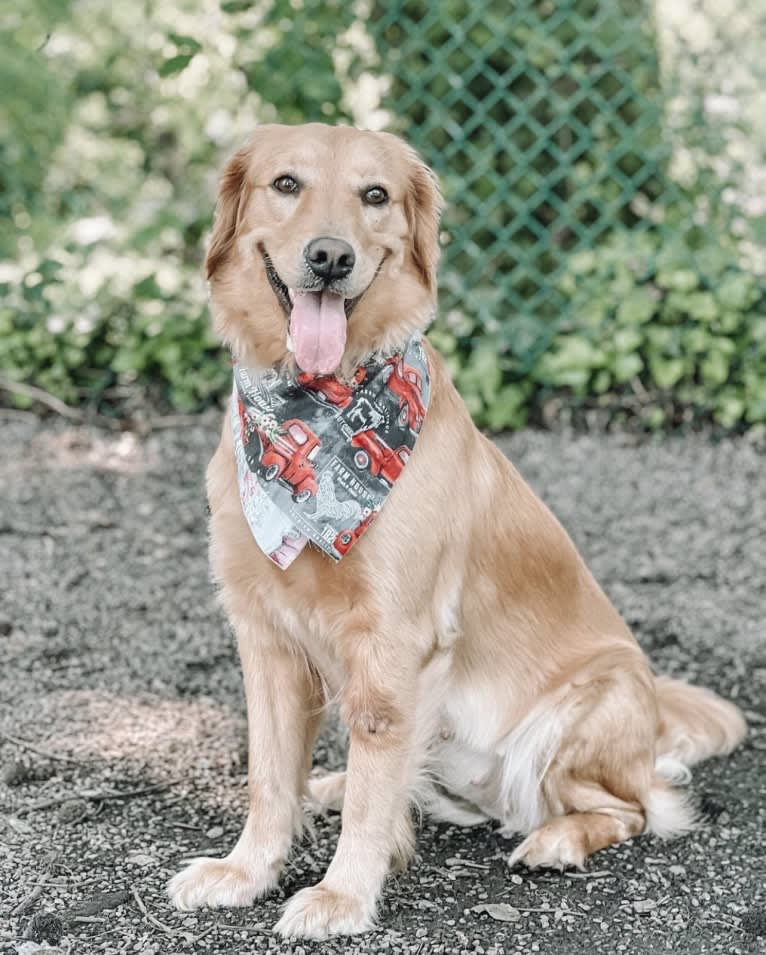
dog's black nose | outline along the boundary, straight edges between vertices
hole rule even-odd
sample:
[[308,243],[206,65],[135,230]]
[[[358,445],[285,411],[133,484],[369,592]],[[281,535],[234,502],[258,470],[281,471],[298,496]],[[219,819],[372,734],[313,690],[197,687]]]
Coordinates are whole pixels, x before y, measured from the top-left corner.
[[351,272],[355,263],[355,254],[352,248],[348,243],[341,239],[323,236],[313,240],[305,247],[304,256],[309,266],[314,273],[326,281],[343,278]]

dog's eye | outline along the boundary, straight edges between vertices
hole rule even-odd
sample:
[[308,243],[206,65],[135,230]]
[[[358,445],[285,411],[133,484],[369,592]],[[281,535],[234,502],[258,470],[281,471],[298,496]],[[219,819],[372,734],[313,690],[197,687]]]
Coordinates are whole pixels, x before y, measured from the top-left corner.
[[372,205],[381,205],[388,201],[388,193],[382,186],[374,186],[367,189],[363,194],[362,199],[365,204]]
[[277,191],[284,194],[297,193],[299,190],[299,185],[295,178],[289,175],[284,175],[275,179],[272,184],[272,187]]

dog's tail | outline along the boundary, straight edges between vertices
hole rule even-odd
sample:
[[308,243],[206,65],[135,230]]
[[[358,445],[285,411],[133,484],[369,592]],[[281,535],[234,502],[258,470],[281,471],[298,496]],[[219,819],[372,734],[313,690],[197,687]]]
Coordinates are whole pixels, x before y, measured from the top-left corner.
[[655,683],[659,712],[659,730],[656,748],[658,761],[664,758],[678,761],[684,766],[689,767],[711,756],[728,754],[742,741],[746,733],[746,723],[740,710],[711,691],[666,677],[657,677]]
[[644,804],[647,829],[664,839],[694,829],[698,821],[698,814],[688,797],[672,786],[688,782],[691,776],[689,767],[711,756],[728,754],[741,742],[746,733],[746,723],[740,710],[711,691],[665,677],[657,677],[656,690],[659,713],[659,728],[656,746],[655,779]]

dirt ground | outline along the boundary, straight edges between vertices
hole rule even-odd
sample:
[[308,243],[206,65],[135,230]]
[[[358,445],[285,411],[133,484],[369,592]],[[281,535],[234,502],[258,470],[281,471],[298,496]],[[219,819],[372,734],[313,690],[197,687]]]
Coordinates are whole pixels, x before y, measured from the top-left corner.
[[[350,941],[284,943],[270,933],[282,903],[295,890],[318,880],[330,860],[339,829],[338,817],[317,820],[314,833],[296,849],[278,894],[247,909],[176,913],[164,896],[164,885],[186,856],[225,853],[235,840],[245,813],[244,707],[234,643],[215,601],[207,570],[203,471],[217,438],[217,422],[208,418],[139,440],[130,435],[78,430],[24,417],[0,419],[0,951],[12,953],[236,953],[267,952],[514,953],[667,953],[736,955],[766,950],[764,750],[766,746],[766,473],[764,456],[743,439],[715,442],[700,436],[641,442],[626,436],[520,432],[500,444],[560,517],[659,670],[705,684],[736,700],[749,715],[750,739],[733,757],[699,767],[691,785],[708,824],[691,836],[667,844],[646,836],[596,855],[585,874],[509,872],[504,861],[512,847],[490,825],[469,831],[423,822],[414,866],[388,883],[377,931]],[[343,761],[343,735],[330,725],[317,746],[316,763],[334,768]]]

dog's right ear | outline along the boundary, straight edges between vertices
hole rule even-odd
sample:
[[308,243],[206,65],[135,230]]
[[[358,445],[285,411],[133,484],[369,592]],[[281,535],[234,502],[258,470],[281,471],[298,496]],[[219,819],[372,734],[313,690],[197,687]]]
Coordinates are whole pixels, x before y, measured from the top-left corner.
[[252,155],[252,148],[250,144],[239,149],[229,161],[224,171],[219,190],[213,230],[205,261],[205,271],[207,279],[211,279],[230,253],[251,191],[247,178]]

